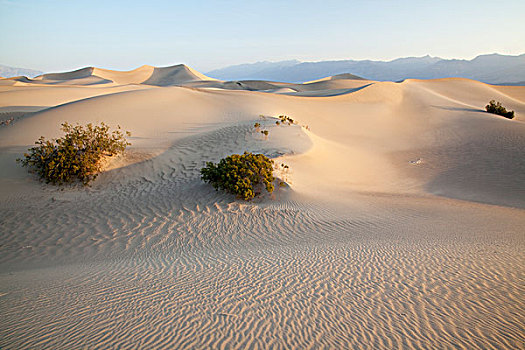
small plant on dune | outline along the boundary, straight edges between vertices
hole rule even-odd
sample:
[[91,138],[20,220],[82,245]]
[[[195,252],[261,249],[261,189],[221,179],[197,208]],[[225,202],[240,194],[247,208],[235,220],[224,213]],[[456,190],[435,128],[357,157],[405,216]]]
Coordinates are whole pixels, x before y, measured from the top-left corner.
[[275,123],[276,125],[280,125],[280,121],[276,121]]
[[496,102],[495,100],[491,100],[488,105],[487,104],[485,108],[488,113],[496,114],[504,117],[509,119],[513,119],[514,117],[514,111],[507,111],[505,107],[502,106],[500,102]]
[[264,187],[270,193],[274,191],[273,161],[262,154],[254,154],[246,151],[243,155],[235,154],[222,159],[216,164],[212,162],[207,162],[205,167],[201,169],[201,177],[203,181],[211,184],[217,190],[221,189],[236,195],[239,199],[249,200],[261,193],[261,187]]
[[122,132],[119,127],[113,132],[109,131],[109,126],[103,123],[96,125],[89,124],[82,126],[78,124],[74,126],[66,122],[62,124],[62,130],[65,134],[62,138],[47,140],[42,136],[35,142],[36,146],[31,148],[24,154],[24,158],[17,159],[24,167],[28,167],[30,172],[37,174],[44,182],[58,185],[79,181],[85,185],[96,178],[102,167],[101,161],[104,157],[112,156],[123,152],[129,144],[124,136],[130,136],[130,132]]
[[289,170],[289,166],[283,163],[281,163],[280,166],[278,165],[275,166],[275,169],[282,178],[281,180],[280,178],[279,186],[282,187],[286,186],[287,185],[285,181],[287,181],[287,175]]
[[266,136],[268,136],[269,135],[269,131],[267,130],[263,130],[260,132]]
[[291,118],[285,115],[281,115],[277,118],[279,118],[282,124],[287,124],[289,125],[294,124],[294,120]]
[[256,129],[260,128],[261,124],[257,122],[254,124],[254,128]]

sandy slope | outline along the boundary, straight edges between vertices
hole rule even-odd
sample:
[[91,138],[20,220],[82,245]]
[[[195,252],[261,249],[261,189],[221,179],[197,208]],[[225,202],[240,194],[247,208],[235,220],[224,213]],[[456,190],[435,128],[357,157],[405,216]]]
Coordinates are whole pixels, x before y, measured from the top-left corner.
[[93,67],[88,67],[69,72],[61,73],[50,73],[44,74],[32,79],[23,76],[5,79],[0,84],[1,85],[25,85],[29,84],[34,85],[74,85],[78,86],[101,85],[114,85],[139,84],[163,86],[176,85],[189,82],[198,81],[215,81],[215,79],[206,76],[182,64],[166,67],[156,67],[145,65],[130,71],[117,71]]
[[[39,111],[0,129],[0,345],[7,349],[64,348],[431,348],[521,348],[525,340],[524,265],[525,189],[525,99],[522,87],[497,87],[463,79],[382,83],[345,79],[324,80],[303,85],[266,82],[227,82],[187,79],[192,70],[163,70],[145,66],[126,74],[96,69],[62,76],[69,84],[54,84],[56,75],[36,86],[1,85],[0,106],[5,111]],[[125,155],[113,160],[92,187],[58,189],[38,183],[14,162],[38,136],[58,137],[61,122],[107,122],[132,131],[132,145]],[[288,185],[248,204],[216,191],[199,180],[199,170],[205,162],[247,150],[266,154],[291,168],[277,172]],[[483,105],[493,97],[517,112],[513,121],[482,112]],[[108,84],[76,85],[71,81],[86,78],[86,73],[112,82]],[[277,126],[275,117],[285,113],[299,122],[295,125]],[[270,133],[267,139],[252,127],[257,121]],[[289,96],[290,91],[308,96]]]

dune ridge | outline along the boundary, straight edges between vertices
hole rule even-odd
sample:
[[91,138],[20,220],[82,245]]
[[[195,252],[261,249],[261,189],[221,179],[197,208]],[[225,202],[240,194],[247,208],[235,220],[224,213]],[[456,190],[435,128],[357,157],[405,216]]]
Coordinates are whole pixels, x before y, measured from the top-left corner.
[[82,86],[99,84],[106,85],[114,85],[139,84],[163,86],[175,85],[188,82],[205,80],[214,81],[215,79],[206,76],[183,64],[166,67],[156,67],[145,65],[129,71],[118,71],[93,67],[87,67],[68,72],[60,73],[46,73],[31,79],[24,76],[4,79],[5,83],[9,81],[30,84],[58,85],[62,84]]

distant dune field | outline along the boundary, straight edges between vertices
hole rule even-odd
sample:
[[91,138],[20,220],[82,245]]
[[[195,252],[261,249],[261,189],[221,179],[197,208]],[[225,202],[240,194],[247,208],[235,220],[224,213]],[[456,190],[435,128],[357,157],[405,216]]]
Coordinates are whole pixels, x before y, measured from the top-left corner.
[[[127,73],[90,67],[71,72],[0,79],[0,121],[11,121],[0,126],[0,340],[1,349],[216,348],[354,348],[373,349],[412,348],[517,349],[525,345],[525,259],[525,86],[494,86],[467,79],[406,80],[399,83],[370,81],[347,74],[300,84],[265,81],[219,81],[183,65],[162,68],[143,66]],[[61,122],[85,124],[104,122],[130,131],[132,144],[124,155],[113,158],[90,188],[66,187],[62,189],[40,183],[15,161],[41,136],[59,138]],[[278,178],[287,184],[248,203],[203,184],[199,171],[207,162],[245,151],[263,153],[276,161]],[[517,114],[513,120],[486,113],[483,107],[493,98]],[[292,116],[296,125],[276,125],[278,115]],[[268,138],[253,129],[254,122],[269,132]]]

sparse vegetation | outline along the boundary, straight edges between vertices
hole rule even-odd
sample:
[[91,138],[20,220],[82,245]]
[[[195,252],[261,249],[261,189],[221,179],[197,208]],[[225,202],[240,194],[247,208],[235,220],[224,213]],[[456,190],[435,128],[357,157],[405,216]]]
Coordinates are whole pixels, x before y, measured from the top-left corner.
[[254,124],[254,128],[256,129],[260,128],[261,124],[257,122]]
[[85,126],[62,123],[62,130],[65,134],[62,138],[47,140],[42,136],[35,142],[36,146],[29,149],[22,159],[17,159],[24,167],[28,167],[30,172],[37,174],[44,182],[58,185],[79,181],[85,185],[96,178],[101,169],[103,157],[116,155],[123,152],[130,143],[126,142],[125,135],[130,136],[130,132],[122,132],[119,127],[114,132],[109,132],[109,126],[103,123],[96,125],[89,124]]
[[263,130],[260,132],[266,136],[268,136],[269,132],[268,130]]
[[487,104],[485,108],[488,113],[496,114],[504,117],[509,119],[513,119],[514,117],[514,111],[507,111],[505,107],[502,106],[500,102],[496,102],[495,100],[491,100],[488,105]]
[[279,118],[281,123],[283,124],[287,124],[289,125],[294,124],[294,120],[291,118],[285,115],[281,115],[277,118]]
[[212,162],[207,162],[205,167],[201,169],[201,176],[203,181],[211,184],[217,190],[221,189],[233,194],[242,199],[249,200],[262,192],[262,186],[270,193],[274,191],[273,161],[262,154],[254,154],[246,151],[243,155],[235,154],[222,159],[216,164]]
[[14,122],[14,117],[13,117],[3,120],[0,121],[0,126],[8,126],[12,123]]

